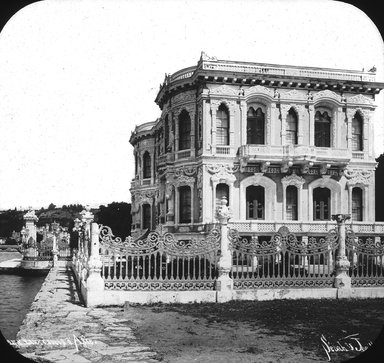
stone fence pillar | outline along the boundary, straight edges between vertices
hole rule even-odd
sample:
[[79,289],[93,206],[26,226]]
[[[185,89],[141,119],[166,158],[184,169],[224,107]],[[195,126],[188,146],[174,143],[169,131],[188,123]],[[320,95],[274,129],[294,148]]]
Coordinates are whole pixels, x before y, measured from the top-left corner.
[[99,253],[99,228],[97,223],[92,223],[90,226],[91,237],[90,244],[90,252],[89,257],[87,263],[87,270],[88,272],[86,282],[86,295],[85,300],[86,306],[94,306],[102,303],[104,296],[104,281],[101,276],[101,272],[102,264]]
[[347,297],[351,297],[351,278],[348,273],[350,264],[346,255],[346,230],[345,221],[350,219],[350,215],[346,214],[338,214],[336,215],[332,215],[332,219],[337,221],[337,225],[339,237],[339,245],[335,265],[335,272],[334,287],[338,289],[338,298]]
[[34,210],[30,207],[28,212],[24,215],[25,224],[25,228],[28,232],[28,236],[26,237],[27,243],[32,238],[35,245],[37,241],[37,235],[36,222],[38,221],[38,217],[36,215]]
[[219,206],[217,209],[217,219],[219,220],[221,227],[221,253],[218,265],[219,274],[218,278],[216,282],[217,298],[217,302],[224,302],[232,300],[233,285],[233,281],[229,275],[232,265],[232,256],[231,252],[229,248],[228,229],[228,221],[231,215],[225,196],[224,195]]

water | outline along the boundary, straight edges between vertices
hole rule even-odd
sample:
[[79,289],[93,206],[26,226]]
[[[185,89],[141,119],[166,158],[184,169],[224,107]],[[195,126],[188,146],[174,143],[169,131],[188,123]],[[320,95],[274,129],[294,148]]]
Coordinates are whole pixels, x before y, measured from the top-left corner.
[[[0,274],[0,289],[1,293],[0,304],[0,329],[5,338],[8,339],[14,340],[21,324],[29,309],[45,278],[45,276],[22,276],[6,274]],[[5,260],[4,255],[1,254],[0,260]],[[17,258],[17,256],[10,256],[10,258]]]

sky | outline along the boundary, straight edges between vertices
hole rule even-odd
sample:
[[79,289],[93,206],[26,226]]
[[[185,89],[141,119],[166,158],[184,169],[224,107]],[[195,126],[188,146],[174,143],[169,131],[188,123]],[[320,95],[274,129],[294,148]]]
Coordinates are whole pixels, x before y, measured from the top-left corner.
[[[158,119],[161,111],[154,101],[166,73],[173,73],[183,68],[196,65],[202,51],[219,59],[362,70],[377,66],[376,81],[383,81],[384,55],[383,41],[375,25],[362,11],[348,4],[324,0],[243,1],[207,0],[176,1],[124,0],[47,0],[32,4],[22,9],[11,18],[0,33],[0,210],[11,208],[46,207],[51,203],[58,205],[78,203],[96,206],[117,201],[130,202],[130,182],[133,177],[133,148],[128,142],[135,125]],[[377,156],[384,151],[383,108],[384,90],[376,100],[378,107],[375,113],[375,150]]]

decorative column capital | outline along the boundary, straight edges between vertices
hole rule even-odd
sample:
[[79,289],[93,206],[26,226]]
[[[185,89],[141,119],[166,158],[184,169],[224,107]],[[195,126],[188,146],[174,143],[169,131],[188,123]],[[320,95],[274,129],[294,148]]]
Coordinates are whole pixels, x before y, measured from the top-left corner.
[[339,224],[343,224],[352,217],[351,216],[350,214],[334,214],[336,215],[332,215],[332,220],[336,221]]
[[33,207],[29,207],[29,209],[27,213],[23,216],[24,220],[28,222],[36,222],[38,221],[38,217],[37,216],[36,217],[35,210],[31,208]]

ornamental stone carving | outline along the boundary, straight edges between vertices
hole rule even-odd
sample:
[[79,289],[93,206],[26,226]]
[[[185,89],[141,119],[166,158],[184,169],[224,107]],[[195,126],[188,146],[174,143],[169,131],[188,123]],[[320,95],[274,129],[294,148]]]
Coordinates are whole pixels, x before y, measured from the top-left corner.
[[356,184],[368,185],[372,184],[374,180],[374,172],[371,170],[351,169],[347,169],[343,171],[345,176],[348,179],[347,184],[350,185],[358,185]]
[[305,182],[305,179],[301,177],[294,173],[293,174],[286,176],[280,180],[285,189],[288,186],[292,185],[300,189]]
[[222,182],[227,183],[233,183],[236,179],[237,178],[233,175],[238,169],[238,167],[236,166],[221,164],[214,164],[210,165],[206,165],[207,171],[212,174],[213,174],[211,178],[211,179],[214,184]]
[[253,86],[246,90],[245,91],[245,95],[247,98],[253,95],[260,94],[268,96],[272,98],[274,98],[275,93],[274,90],[271,89],[263,86],[257,85],[255,86]]
[[347,97],[347,103],[350,104],[369,105],[373,105],[374,103],[373,99],[370,98],[366,96],[359,94],[358,94],[351,97]]
[[324,90],[319,92],[318,92],[313,95],[313,100],[316,101],[323,99],[331,99],[337,102],[337,103],[341,103],[341,96],[332,91],[328,90]]
[[210,89],[210,95],[223,95],[234,96],[238,96],[238,90],[235,89],[227,85],[221,85],[221,86],[214,88]]
[[301,92],[296,89],[291,89],[293,90],[282,90],[280,94],[280,99],[283,100],[301,100],[306,101],[307,99],[307,94],[303,92]]
[[174,105],[184,103],[190,102],[194,102],[196,98],[195,96],[195,92],[193,91],[185,91],[183,92],[178,94],[173,97],[173,103]]

